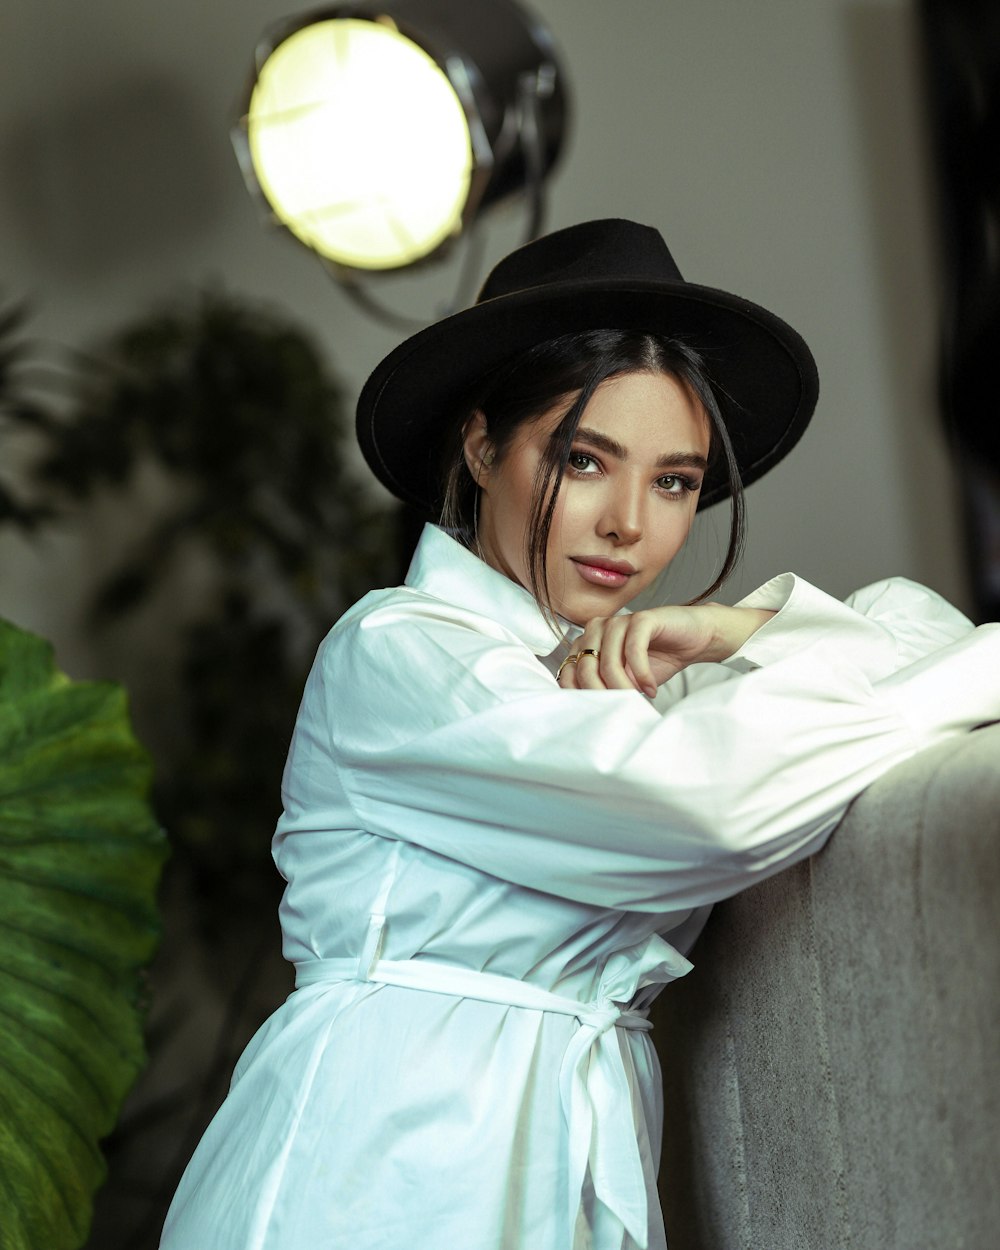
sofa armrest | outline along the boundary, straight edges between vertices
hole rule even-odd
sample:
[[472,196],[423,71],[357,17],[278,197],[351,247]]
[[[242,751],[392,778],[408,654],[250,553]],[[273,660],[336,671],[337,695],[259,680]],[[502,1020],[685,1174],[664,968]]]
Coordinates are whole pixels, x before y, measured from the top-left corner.
[[666,990],[653,1009],[665,1085],[665,1131],[661,1186],[670,1250],[866,1250],[993,1246],[1000,1235],[1000,789],[1000,724],[940,744],[892,770],[857,799],[824,851],[716,908],[693,954],[695,971]]

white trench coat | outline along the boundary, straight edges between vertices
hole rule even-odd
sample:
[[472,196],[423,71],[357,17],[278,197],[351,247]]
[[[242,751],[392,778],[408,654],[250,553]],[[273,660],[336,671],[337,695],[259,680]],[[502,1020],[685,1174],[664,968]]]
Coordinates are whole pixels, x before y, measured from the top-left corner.
[[322,645],[306,688],[288,759],[273,856],[288,883],[281,909],[285,955],[297,968],[297,989],[256,1035],[238,1064],[230,1093],[189,1165],[167,1220],[163,1250],[662,1250],[666,1244],[655,1189],[661,1122],[660,1077],[643,1010],[664,985],[689,971],[688,953],[712,903],[817,850],[854,796],[883,772],[928,744],[1000,715],[1000,626],[978,630],[931,592],[899,579],[870,587],[843,605],[786,573],[743,601],[779,612],[725,665],[694,665],[667,684],[653,703],[634,691],[565,692],[553,680],[562,649],[530,596],[435,527],[426,529],[404,587],[372,593],[345,615]]

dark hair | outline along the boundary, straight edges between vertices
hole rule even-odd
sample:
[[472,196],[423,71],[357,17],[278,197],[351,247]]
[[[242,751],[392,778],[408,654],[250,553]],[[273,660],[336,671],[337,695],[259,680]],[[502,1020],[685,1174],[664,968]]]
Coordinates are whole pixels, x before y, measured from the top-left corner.
[[551,437],[536,476],[526,540],[526,554],[532,593],[544,611],[553,616],[548,594],[546,554],[551,525],[563,476],[584,410],[600,383],[615,377],[642,372],[669,374],[687,387],[703,406],[711,426],[710,463],[724,459],[731,493],[731,517],[729,543],[723,564],[711,585],[689,602],[701,602],[719,588],[738,563],[745,540],[745,505],[738,467],[729,434],[699,353],[681,340],[629,330],[599,329],[565,335],[539,343],[486,376],[477,393],[462,406],[461,419],[446,450],[440,523],[471,548],[475,546],[479,487],[468,470],[464,456],[464,431],[473,413],[482,411],[495,460],[500,461],[519,427],[553,408],[562,399],[573,399]]

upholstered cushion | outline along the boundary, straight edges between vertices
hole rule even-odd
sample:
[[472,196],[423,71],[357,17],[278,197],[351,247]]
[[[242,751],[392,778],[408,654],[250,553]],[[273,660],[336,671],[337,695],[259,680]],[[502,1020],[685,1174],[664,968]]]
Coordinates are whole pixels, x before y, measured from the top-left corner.
[[1000,735],[999,724],[935,747],[893,770],[857,800],[823,853],[717,907],[693,954],[695,970],[660,996],[654,1016],[665,1083],[666,1125],[661,1181],[670,1250],[954,1250],[984,1250],[1000,1243]]

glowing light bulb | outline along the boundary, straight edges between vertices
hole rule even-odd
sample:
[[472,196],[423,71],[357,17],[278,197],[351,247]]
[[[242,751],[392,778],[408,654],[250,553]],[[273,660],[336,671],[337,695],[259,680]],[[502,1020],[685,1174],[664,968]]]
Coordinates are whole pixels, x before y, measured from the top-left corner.
[[277,46],[261,67],[248,109],[247,138],[255,174],[274,213],[302,241],[331,260],[357,269],[390,269],[408,265],[432,252],[458,228],[469,192],[473,161],[469,127],[461,101],[446,74],[424,50],[387,23],[349,19],[321,21],[298,30]]

